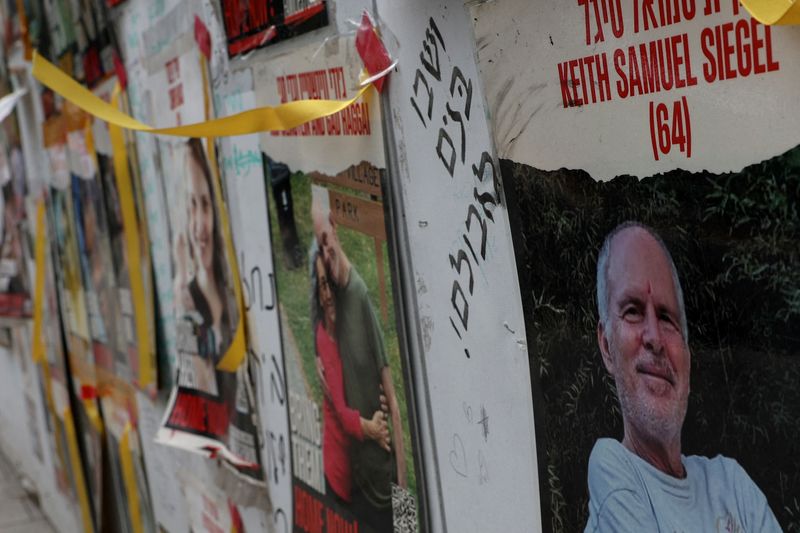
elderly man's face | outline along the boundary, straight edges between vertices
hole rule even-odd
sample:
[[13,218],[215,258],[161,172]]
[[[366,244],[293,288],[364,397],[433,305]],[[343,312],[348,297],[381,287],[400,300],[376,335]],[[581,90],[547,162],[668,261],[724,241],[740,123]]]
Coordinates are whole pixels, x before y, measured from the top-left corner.
[[611,243],[608,267],[608,323],[598,329],[598,338],[605,365],[615,380],[627,432],[629,428],[644,436],[664,441],[679,434],[687,408],[690,376],[690,352],[682,334],[678,301],[668,259],[655,239],[641,228],[628,228],[619,233]]
[[341,247],[335,227],[330,220],[330,216],[326,216],[320,212],[312,213],[315,235],[326,269],[335,283],[340,285],[343,283],[341,270],[340,257],[342,252]]

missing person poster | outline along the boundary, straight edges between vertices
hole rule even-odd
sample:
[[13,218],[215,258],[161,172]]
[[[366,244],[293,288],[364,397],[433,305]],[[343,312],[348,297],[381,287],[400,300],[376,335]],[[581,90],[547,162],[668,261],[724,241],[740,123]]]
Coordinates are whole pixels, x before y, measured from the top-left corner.
[[[90,306],[90,327],[94,340],[99,402],[104,420],[104,443],[110,490],[104,491],[104,507],[110,511],[104,519],[107,524],[114,524],[126,531],[140,523],[146,531],[154,529],[149,492],[143,480],[141,454],[138,450],[139,435],[136,426],[136,407],[133,385],[139,383],[139,356],[130,280],[130,264],[138,266],[140,257],[130,263],[127,252],[114,164],[114,149],[107,125],[96,120],[87,121],[84,126],[68,134],[74,156],[86,164],[77,166],[77,171],[72,176],[73,194],[79,238],[83,234],[81,250],[82,265],[89,265],[83,276],[87,287],[92,287],[97,294],[99,317],[94,317]],[[110,92],[117,82],[116,78],[110,78],[93,90],[102,98],[110,100]]]
[[[46,426],[48,434],[49,453],[52,463],[52,485],[55,489],[55,499],[51,497],[47,500],[55,504],[51,508],[59,519],[64,519],[64,528],[77,528],[81,524],[80,501],[88,501],[88,493],[81,467],[80,459],[70,454],[70,447],[76,443],[70,438],[75,435],[75,427],[70,414],[71,408],[70,404],[67,361],[62,339],[56,280],[53,266],[52,237],[46,229],[44,291],[42,333],[44,344],[44,360],[39,362],[40,380],[46,408]],[[67,514],[60,514],[60,509]]]
[[43,312],[43,337],[45,346],[44,353],[46,360],[41,362],[43,369],[41,379],[45,392],[45,401],[49,416],[48,428],[50,432],[54,472],[58,490],[75,502],[75,487],[74,475],[71,473],[62,413],[69,407],[69,399],[67,373],[67,364],[61,339],[60,320],[55,282],[49,236],[45,233],[48,242],[45,251],[45,278]]
[[[83,282],[71,184],[74,160],[67,145],[67,116],[49,107],[43,129],[44,144],[50,167],[50,191],[47,210],[52,237],[51,246],[53,252],[61,315],[73,388],[71,392],[77,399],[75,412],[65,408],[63,412],[68,444],[71,448],[72,458],[81,457],[79,461],[72,461],[74,475],[84,479],[88,497],[85,506],[89,508],[88,515],[82,516],[86,527],[96,527],[100,522],[100,498],[102,487],[102,422],[96,400],[97,378],[92,349],[86,300],[86,293]],[[81,469],[81,475],[75,474],[77,469]]]
[[85,290],[94,362],[99,369],[117,376],[126,381],[130,381],[130,367],[127,354],[118,343],[119,337],[120,309],[112,260],[103,188],[98,173],[98,160],[95,148],[95,138],[92,128],[93,119],[70,104],[65,106],[67,121],[67,139],[71,164],[70,178],[76,234],[83,285]]
[[80,462],[73,464],[70,454],[70,445],[69,436],[74,434],[74,427],[67,428],[67,424],[73,425],[72,420],[66,418],[65,413],[71,409],[70,404],[67,361],[62,339],[56,280],[53,265],[53,243],[49,231],[45,233],[47,240],[45,251],[45,278],[43,312],[43,332],[45,360],[41,362],[41,377],[48,414],[48,423],[55,487],[66,500],[78,520],[79,498],[88,498],[83,475],[75,472],[75,467],[80,468]]
[[790,531],[800,526],[798,439],[800,348],[796,325],[800,314],[800,258],[797,253],[800,236],[800,118],[793,112],[800,75],[800,28],[762,26],[736,2],[633,2],[583,0],[570,3],[550,1],[534,9],[525,1],[481,2],[472,8],[478,55],[510,212],[524,307],[532,374],[543,524],[546,531],[676,530],[719,531]]
[[[157,441],[213,457],[221,456],[250,476],[259,480],[263,475],[252,416],[254,406],[247,376],[243,327],[236,297],[237,286],[236,267],[216,165],[216,147],[202,139],[162,138],[158,144],[169,213],[170,241],[172,252],[172,281],[177,353],[177,376]],[[150,54],[145,60],[150,76],[155,123],[160,126],[200,122],[212,116],[212,102],[208,78],[208,64],[201,45],[194,41],[194,26],[199,20],[186,5],[179,5],[146,31],[145,42],[161,42],[168,35],[169,47],[149,49]],[[237,357],[242,355],[244,363],[234,368],[219,365]],[[175,27],[186,30],[175,39]]]
[[[140,213],[142,204],[135,155],[123,133],[122,145],[114,145],[107,122],[95,119],[92,124],[92,137],[97,165],[97,179],[102,195],[102,208],[106,227],[112,268],[110,272],[115,280],[116,312],[115,351],[123,362],[117,365],[116,375],[121,379],[151,392],[155,391],[155,360],[152,318],[138,321],[137,312],[151,316],[148,311],[153,309],[153,299],[147,235],[147,228]],[[106,101],[111,101],[114,88],[119,84],[116,76],[107,79],[94,89],[94,93]],[[123,214],[124,210],[123,201],[128,201],[133,213],[133,227],[126,228]],[[129,237],[138,240],[139,257],[130,257]],[[127,172],[118,177],[114,158],[123,158]],[[128,179],[126,190],[130,192],[129,198],[122,198],[118,180]],[[134,292],[133,276],[138,276],[138,295]],[[143,339],[144,349],[138,345]],[[136,309],[137,299],[141,309]]]
[[[187,434],[183,437],[171,436],[170,440],[183,438],[186,446],[214,455],[217,449],[234,463],[259,469],[255,443],[248,447],[248,454],[237,454],[232,451],[237,440],[231,432],[237,412],[248,412],[249,400],[245,386],[238,387],[246,370],[244,366],[233,372],[219,369],[218,365],[232,347],[234,336],[240,319],[234,293],[232,268],[227,259],[226,243],[222,226],[222,199],[217,196],[212,180],[216,179],[212,172],[202,140],[192,139],[184,143],[182,153],[173,160],[185,162],[175,169],[177,178],[182,182],[175,192],[173,217],[174,285],[178,354],[177,384],[165,422],[164,434],[174,429]],[[170,148],[180,149],[180,145]]]
[[0,318],[30,318],[32,311],[32,283],[28,267],[32,254],[31,246],[28,236],[28,219],[25,202],[27,191],[27,182],[19,128],[17,122],[17,112],[12,110],[11,115],[4,119],[0,128],[0,190],[2,190],[2,205],[0,227]]
[[[134,132],[135,148],[129,149],[129,157],[135,157],[141,186],[149,252],[153,283],[155,340],[157,344],[157,366],[158,388],[171,389],[176,368],[176,355],[172,284],[172,259],[165,181],[162,177],[160,153],[158,149],[158,138],[148,133]],[[128,82],[126,90],[131,116],[147,124],[155,123],[152,94],[162,89],[161,85],[151,86],[151,80],[145,64],[148,29],[165,14],[166,4],[150,10],[147,5],[134,2],[128,2],[119,7],[116,27]]]
[[[274,256],[290,425],[290,453],[293,478],[293,531],[417,531],[417,488],[421,482],[417,477],[405,362],[401,345],[388,250],[383,186],[386,176],[378,94],[371,92],[341,113],[305,124],[293,130],[262,134],[261,141],[267,169],[270,222]],[[256,68],[256,87],[263,106],[308,98],[345,99],[357,91],[361,62],[351,38],[341,37],[275,57]]]

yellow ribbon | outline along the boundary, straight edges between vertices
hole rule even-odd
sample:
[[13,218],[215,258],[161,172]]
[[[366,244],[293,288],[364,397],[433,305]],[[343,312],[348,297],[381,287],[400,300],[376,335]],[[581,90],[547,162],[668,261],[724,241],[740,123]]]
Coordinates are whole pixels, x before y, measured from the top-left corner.
[[[139,229],[128,163],[127,150],[122,128],[109,122],[109,133],[112,145],[113,160],[126,244],[131,294],[133,305],[139,368],[138,385],[143,391],[155,381],[155,359],[150,352],[150,344],[147,309],[145,298],[145,293],[140,261],[141,257]],[[118,82],[112,92],[112,107],[118,108],[121,90]]]
[[240,135],[269,131],[288,130],[310,121],[334,114],[346,108],[360,98],[372,85],[367,85],[360,89],[350,100],[301,100],[272,107],[262,107],[221,118],[177,127],[155,128],[137,120],[96,96],[34,51],[32,73],[37,80],[80,108],[100,119],[124,128],[140,131],[167,135],[191,137],[212,137]]
[[83,399],[83,404],[86,411],[87,417],[90,423],[100,436],[103,436],[104,426],[103,421],[97,406],[97,400],[93,398]]
[[785,25],[800,24],[800,1],[794,0],[741,0],[741,4],[745,7],[752,17],[764,24],[769,25]]
[[43,322],[43,311],[45,287],[46,257],[45,209],[45,204],[44,199],[39,199],[37,207],[35,252],[35,283],[33,307],[33,328],[32,351],[32,358],[34,362],[39,363],[44,361],[45,355],[44,343],[42,330]]
[[[220,209],[227,254],[232,271],[232,280],[239,310],[239,322],[231,344],[217,366],[220,370],[234,372],[244,359],[246,351],[244,325],[244,306],[228,220],[221,201],[222,195],[213,141],[213,137],[250,134],[265,131],[289,130],[310,121],[334,114],[348,107],[364,95],[371,85],[364,86],[350,100],[304,100],[286,103],[273,107],[263,107],[221,118],[177,127],[155,128],[139,121],[120,110],[116,98],[109,104],[93,94],[53,64],[34,51],[32,73],[41,83],[58,93],[68,101],[94,116],[109,123],[114,149],[114,162],[120,195],[129,256],[133,262],[138,256],[139,241],[135,236],[139,229],[128,231],[128,227],[136,228],[135,212],[126,161],[118,160],[117,153],[125,154],[116,148],[125,142],[118,128],[168,135],[207,138],[210,165],[216,177],[213,182]],[[143,285],[135,267],[131,267],[131,287],[134,303],[138,348],[140,352],[140,387],[152,382],[154,371],[142,356],[146,346],[146,316],[138,310],[145,309]],[[210,107],[207,78],[207,65],[203,62],[204,91],[207,113]]]
[[68,406],[63,413],[63,417],[68,445],[71,464],[75,482],[75,488],[78,497],[84,529],[84,533],[93,533],[93,525],[88,496],[88,491],[83,472],[72,413]]
[[130,422],[126,422],[119,444],[119,453],[128,504],[128,508],[130,516],[133,533],[139,533],[143,532],[141,520],[139,496],[133,462],[133,458],[131,453],[129,444],[132,427]]

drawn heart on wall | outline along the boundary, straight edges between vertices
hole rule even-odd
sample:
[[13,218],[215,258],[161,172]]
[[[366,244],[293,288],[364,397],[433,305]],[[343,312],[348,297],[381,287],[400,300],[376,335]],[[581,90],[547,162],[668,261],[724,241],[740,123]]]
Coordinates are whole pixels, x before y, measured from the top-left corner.
[[453,434],[453,447],[449,454],[449,459],[452,469],[459,475],[463,477],[467,477],[467,459],[462,439],[458,434]]
[[473,420],[473,416],[471,406],[469,406],[466,402],[462,402],[462,406],[464,413],[466,419],[468,423],[472,423]]

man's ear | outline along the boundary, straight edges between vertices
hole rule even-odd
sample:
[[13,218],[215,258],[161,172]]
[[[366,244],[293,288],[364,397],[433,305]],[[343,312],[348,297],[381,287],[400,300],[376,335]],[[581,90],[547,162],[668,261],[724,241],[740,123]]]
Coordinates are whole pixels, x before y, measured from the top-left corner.
[[332,211],[330,211],[329,214],[329,223],[332,229],[335,231],[336,227],[336,222],[333,215]]
[[597,327],[597,334],[598,344],[605,367],[610,374],[614,375],[614,362],[610,352],[607,334],[603,323],[599,319]]

